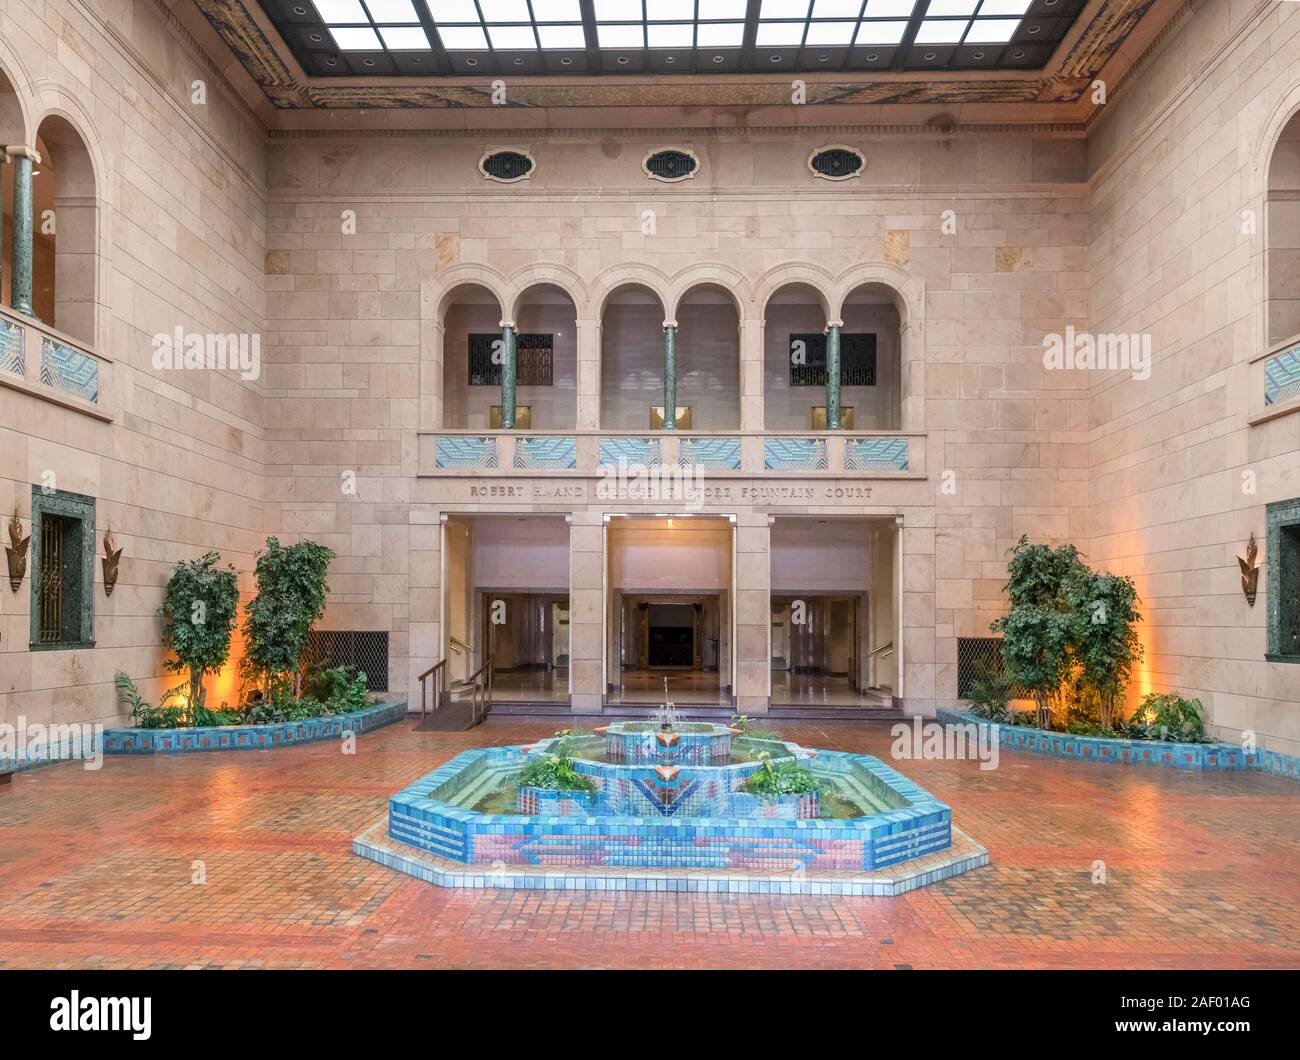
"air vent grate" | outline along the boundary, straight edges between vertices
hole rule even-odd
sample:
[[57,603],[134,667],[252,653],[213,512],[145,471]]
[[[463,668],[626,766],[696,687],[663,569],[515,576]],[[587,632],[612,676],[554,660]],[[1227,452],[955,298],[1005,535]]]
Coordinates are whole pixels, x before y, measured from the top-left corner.
[[828,179],[837,180],[845,179],[858,175],[865,163],[864,157],[860,152],[844,147],[831,147],[814,151],[809,160],[809,167],[815,175]]
[[484,175],[492,179],[503,182],[514,182],[528,177],[534,169],[534,161],[529,155],[518,151],[496,151],[485,155],[480,163],[480,168]]
[[693,153],[676,149],[666,149],[649,154],[644,161],[643,167],[648,175],[661,181],[672,182],[683,180],[694,176],[699,166],[699,160]]

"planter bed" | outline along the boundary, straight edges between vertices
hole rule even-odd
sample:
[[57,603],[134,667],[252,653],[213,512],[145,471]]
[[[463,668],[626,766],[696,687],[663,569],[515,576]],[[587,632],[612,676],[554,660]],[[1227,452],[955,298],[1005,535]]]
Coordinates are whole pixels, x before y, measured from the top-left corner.
[[[1140,740],[1079,735],[1030,727],[998,724],[999,743],[1002,748],[1074,760],[1210,771],[1260,771],[1300,780],[1300,758],[1271,751],[1259,750],[1248,752],[1238,746],[1221,742],[1197,743]],[[936,720],[945,724],[974,724],[988,726],[996,724],[975,714],[939,709]]]
[[107,755],[134,754],[152,755],[206,751],[264,749],[338,738],[348,731],[361,734],[406,718],[406,705],[404,701],[387,701],[347,714],[270,724],[170,729],[125,728],[105,730],[103,734],[103,753]]

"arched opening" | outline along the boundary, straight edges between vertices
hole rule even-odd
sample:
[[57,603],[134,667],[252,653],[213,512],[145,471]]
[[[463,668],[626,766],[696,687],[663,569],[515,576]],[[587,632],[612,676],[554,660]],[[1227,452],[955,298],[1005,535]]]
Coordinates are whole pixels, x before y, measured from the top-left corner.
[[1296,112],[1283,129],[1269,162],[1266,213],[1267,325],[1269,347],[1300,333],[1300,112]]
[[805,282],[792,282],[782,286],[772,293],[764,307],[764,424],[768,431],[805,431],[824,421],[825,391],[825,362],[824,331],[828,322],[828,310],[824,294]]
[[[10,272],[13,241],[13,212],[14,168],[9,164],[0,165],[0,302],[6,305],[12,305]],[[3,148],[8,145],[26,144],[26,133],[21,106],[13,84],[4,71],[0,69],[0,160],[3,160]]]
[[502,308],[495,293],[480,284],[466,283],[454,288],[444,296],[439,312],[443,325],[443,427],[450,429],[491,429],[494,410],[499,418],[501,398],[500,363],[492,361],[493,344],[501,339]]
[[658,294],[646,286],[633,283],[616,288],[606,299],[601,312],[601,427],[615,430],[650,430],[654,408],[662,408],[664,381],[664,325],[666,310]]
[[854,430],[901,430],[903,399],[906,388],[903,376],[902,340],[902,318],[898,293],[884,283],[870,282],[859,285],[848,294],[841,309],[842,405],[855,408]]
[[[677,323],[676,348],[678,427],[684,429],[713,430],[739,430],[741,422],[740,397],[740,319],[738,306],[731,292],[719,284],[702,284],[689,289],[679,301],[675,315]],[[682,423],[681,409],[690,409],[690,423]]]
[[89,152],[79,132],[61,115],[49,115],[39,124],[36,146],[42,160],[33,170],[33,306],[37,316],[57,329],[89,345],[95,342],[95,320],[97,205],[95,175]]
[[576,426],[577,404],[577,309],[571,297],[563,288],[551,283],[540,283],[527,288],[518,299],[515,310],[517,370],[517,407],[528,411],[518,423],[521,428],[550,429],[571,429]]

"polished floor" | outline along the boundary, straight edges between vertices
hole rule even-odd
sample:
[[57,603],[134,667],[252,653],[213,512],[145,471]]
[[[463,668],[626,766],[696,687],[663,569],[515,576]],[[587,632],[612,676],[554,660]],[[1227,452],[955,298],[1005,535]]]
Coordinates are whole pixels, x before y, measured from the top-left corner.
[[731,695],[720,689],[719,673],[678,669],[654,669],[624,671],[621,676],[622,685],[607,692],[606,703],[612,705],[659,705],[665,700],[665,680],[667,680],[667,690],[675,705],[729,705],[733,701]]
[[[589,968],[1228,967],[1300,967],[1300,786],[1259,774],[1210,775],[1065,762],[1006,752],[995,770],[981,771],[977,762],[905,761],[893,763],[952,806],[955,823],[990,849],[991,865],[894,899],[462,891],[438,889],[351,854],[350,839],[383,814],[388,796],[465,748],[548,736],[557,725],[494,719],[470,733],[416,733],[409,721],[360,737],[354,756],[329,743],[268,751],[109,759],[97,773],[70,762],[19,774],[0,790],[0,967],[585,967]],[[811,746],[889,755],[889,725],[828,722],[782,726],[787,736]]]
[[497,671],[493,677],[493,699],[498,702],[565,703],[569,702],[568,672],[567,668],[552,670],[536,670],[513,673]]
[[862,692],[853,688],[847,677],[824,675],[794,674],[787,671],[773,671],[771,677],[771,689],[770,700],[773,705],[791,706],[844,707],[876,707],[893,705],[888,692]]

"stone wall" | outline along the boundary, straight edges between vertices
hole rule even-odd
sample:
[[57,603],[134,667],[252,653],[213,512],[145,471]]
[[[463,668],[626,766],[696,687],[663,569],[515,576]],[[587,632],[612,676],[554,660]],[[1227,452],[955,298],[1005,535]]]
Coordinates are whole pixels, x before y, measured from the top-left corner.
[[[0,510],[4,524],[16,508],[29,534],[33,483],[95,497],[95,551],[102,555],[105,529],[123,551],[116,591],[105,597],[101,562],[95,560],[93,649],[29,651],[31,571],[18,592],[0,589],[0,721],[37,723],[121,720],[112,685],[115,669],[129,672],[151,700],[180,679],[164,672],[158,614],[163,587],[175,564],[215,548],[238,567],[247,592],[253,553],[264,536],[262,383],[227,371],[154,369],[151,336],[183,327],[187,333],[260,334],[264,329],[265,132],[163,4],[7,3],[0,12],[0,76],[13,91],[0,114],[6,145],[34,144],[37,132],[53,143],[57,170],[74,151],[84,151],[94,177],[85,199],[55,201],[60,247],[78,252],[58,273],[61,299],[76,285],[89,300],[59,307],[58,322],[111,362],[96,414],[68,407],[16,382],[0,386]],[[235,697],[232,678],[212,689],[215,700]],[[206,102],[196,103],[196,81],[202,84]],[[213,38],[199,42],[217,54]]]
[[1258,422],[1253,367],[1269,349],[1264,314],[1265,193],[1270,159],[1287,118],[1300,106],[1300,78],[1295,61],[1300,41],[1300,9],[1291,4],[1243,5],[1211,0],[1167,36],[1140,72],[1141,83],[1125,88],[1107,108],[1089,140],[1090,200],[1089,283],[1095,332],[1150,333],[1154,357],[1149,380],[1121,372],[1092,373],[1087,453],[1091,485],[1085,536],[1091,563],[1134,577],[1143,600],[1143,639],[1148,655],[1133,692],[1176,690],[1205,702],[1216,734],[1234,743],[1248,729],[1264,748],[1294,754],[1300,744],[1300,665],[1265,662],[1265,594],[1251,608],[1243,595],[1237,561],[1253,532],[1263,551],[1266,503],[1300,496],[1300,413]]

